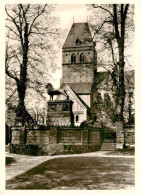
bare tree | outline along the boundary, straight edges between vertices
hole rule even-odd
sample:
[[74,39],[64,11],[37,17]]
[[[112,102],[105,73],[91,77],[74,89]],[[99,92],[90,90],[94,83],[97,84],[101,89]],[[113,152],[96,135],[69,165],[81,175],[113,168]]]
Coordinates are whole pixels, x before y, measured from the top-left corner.
[[[124,117],[125,95],[126,95],[125,86],[125,42],[130,39],[129,38],[127,30],[132,27],[133,14],[132,10],[134,6],[127,4],[116,4],[98,5],[94,4],[91,6],[95,9],[93,10],[98,10],[99,15],[102,14],[102,18],[97,26],[94,26],[94,37],[95,39],[98,34],[103,39],[104,45],[105,46],[109,49],[110,49],[112,58],[112,68],[109,72],[111,76],[114,85],[115,91],[115,97],[116,107],[114,107],[117,118],[122,122],[124,122]],[[131,15],[130,17],[128,16]]]
[[54,62],[53,44],[53,40],[59,37],[60,35],[59,29],[57,27],[58,20],[54,17],[50,15],[54,9],[54,7],[50,5],[32,4],[18,4],[16,5],[6,5],[5,9],[6,13],[6,27],[7,31],[6,38],[6,47],[5,68],[6,74],[16,86],[14,89],[17,94],[18,98],[18,102],[16,110],[17,117],[19,121],[23,124],[28,121],[33,120],[29,113],[27,111],[25,105],[25,100],[27,89],[31,88],[36,90],[42,96],[43,90],[42,92],[44,80],[44,74],[49,67],[50,61],[53,68],[57,68]]

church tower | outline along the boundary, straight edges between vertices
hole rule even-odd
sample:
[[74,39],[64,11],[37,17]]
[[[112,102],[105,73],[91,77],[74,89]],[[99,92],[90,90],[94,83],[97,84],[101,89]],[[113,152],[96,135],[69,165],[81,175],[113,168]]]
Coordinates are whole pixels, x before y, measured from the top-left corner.
[[54,101],[49,101],[48,104],[49,109],[48,112],[48,119],[51,119],[53,125],[68,125],[72,124],[76,126],[80,126],[83,121],[88,121],[91,117],[91,110],[93,102],[93,92],[92,87],[93,89],[94,74],[96,70],[96,58],[95,45],[92,38],[88,24],[89,23],[74,23],[72,26],[64,44],[62,48],[62,75],[61,84],[60,88],[65,92],[66,96],[63,94],[58,95]]
[[95,60],[95,53],[94,49],[95,47],[90,31],[88,24],[89,23],[74,23],[72,26],[68,35],[62,49],[62,72],[61,87],[62,87],[66,84],[70,86],[75,92],[80,97],[81,97],[84,102],[90,107],[90,96],[92,85],[94,78],[94,72],[96,68]]

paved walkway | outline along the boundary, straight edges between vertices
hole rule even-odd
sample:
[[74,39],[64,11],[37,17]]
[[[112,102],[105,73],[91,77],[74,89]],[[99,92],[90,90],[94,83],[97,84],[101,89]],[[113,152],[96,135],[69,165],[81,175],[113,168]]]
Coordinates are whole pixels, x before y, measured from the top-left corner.
[[6,166],[6,180],[9,180],[20,174],[21,174],[27,171],[48,160],[49,160],[57,158],[71,157],[78,156],[101,157],[110,157],[119,158],[123,157],[124,158],[134,158],[134,156],[123,156],[107,155],[108,151],[100,151],[96,152],[87,153],[79,154],[73,154],[65,155],[47,156],[36,156],[20,155],[6,152],[6,157],[11,157],[15,159],[15,163],[9,164],[11,165]]

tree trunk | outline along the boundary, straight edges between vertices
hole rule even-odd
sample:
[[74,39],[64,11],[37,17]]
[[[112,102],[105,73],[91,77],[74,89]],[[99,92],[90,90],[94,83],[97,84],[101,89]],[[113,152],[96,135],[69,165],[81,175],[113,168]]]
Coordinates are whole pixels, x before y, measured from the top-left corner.
[[124,75],[124,64],[125,66],[124,57],[124,52],[122,50],[123,47],[122,44],[120,44],[119,49],[119,97],[120,113],[120,121],[124,121],[124,116],[123,114],[124,110],[125,94],[125,90]]
[[124,51],[125,43],[124,45],[125,39],[125,23],[127,15],[127,13],[129,5],[127,4],[126,3],[125,8],[123,4],[121,4],[120,14],[121,20],[121,25],[119,29],[119,25],[117,17],[117,5],[115,4],[113,4],[113,14],[114,12],[113,19],[113,23],[115,31],[115,37],[117,41],[119,57],[119,86],[118,91],[119,101],[120,110],[119,117],[120,121],[124,123],[124,113],[125,96],[125,91],[124,74],[124,68],[125,64],[124,59]]
[[23,126],[27,121],[28,123],[30,119],[31,120],[33,121],[33,119],[27,111],[25,107],[25,100],[26,90],[27,74],[28,55],[28,48],[29,50],[28,41],[29,43],[28,38],[28,23],[25,24],[24,33],[24,41],[22,38],[21,41],[23,54],[23,58],[20,70],[20,78],[17,82],[17,88],[19,100],[17,108],[17,113],[18,121],[22,123]]

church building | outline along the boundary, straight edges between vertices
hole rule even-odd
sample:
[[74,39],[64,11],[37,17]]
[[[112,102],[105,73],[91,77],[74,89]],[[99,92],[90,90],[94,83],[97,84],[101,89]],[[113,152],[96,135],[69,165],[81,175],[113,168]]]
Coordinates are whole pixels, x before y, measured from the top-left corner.
[[[68,95],[69,96],[69,100],[72,101],[72,108],[71,108],[73,116],[73,121],[74,125],[79,126],[82,122],[87,120],[90,116],[90,110],[92,102],[92,87],[94,76],[94,71],[96,70],[96,66],[95,59],[96,58],[95,47],[90,31],[88,24],[89,23],[74,23],[71,28],[70,31],[62,48],[62,77],[60,83],[60,88],[63,88]],[[70,121],[66,121],[63,118],[62,120],[57,117],[56,116],[56,120],[54,117],[54,125],[57,125],[58,123],[63,125],[67,125],[71,124],[71,119]],[[53,103],[49,102],[48,104],[51,105],[56,102],[56,105],[60,101],[65,101],[65,97],[62,97],[65,95],[59,95]],[[49,109],[49,114],[51,119],[53,117]],[[66,122],[65,123],[61,121],[65,121]]]
[[107,94],[112,100],[112,92],[110,84],[110,76],[107,72],[97,72],[97,63],[97,56],[95,48],[95,42],[94,42],[89,28],[88,23],[73,23],[69,33],[62,48],[62,77],[60,83],[60,88],[64,90],[67,95],[67,97],[63,94],[57,95],[56,99],[52,101],[48,101],[48,113],[47,120],[53,125],[64,125],[68,126],[71,125],[80,126],[82,122],[92,119],[96,112],[96,106],[94,106],[96,101],[96,95],[93,90],[94,76],[96,72],[98,80],[98,94],[103,101]]

